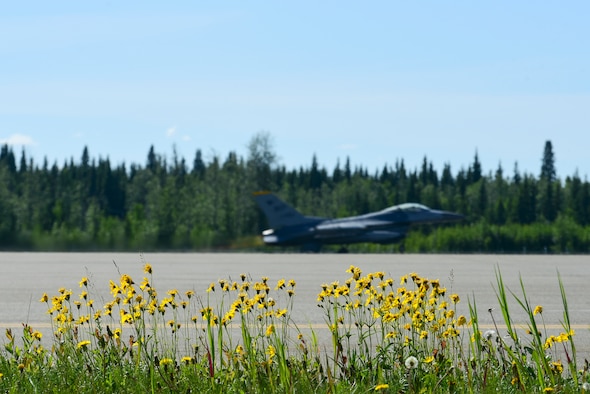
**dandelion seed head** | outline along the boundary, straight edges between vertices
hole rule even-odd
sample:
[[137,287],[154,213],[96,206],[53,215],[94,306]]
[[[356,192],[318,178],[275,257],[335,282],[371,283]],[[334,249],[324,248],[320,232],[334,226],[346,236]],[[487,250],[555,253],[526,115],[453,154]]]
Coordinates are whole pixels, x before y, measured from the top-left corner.
[[405,361],[405,365],[407,369],[415,369],[418,365],[418,360],[417,358],[413,356],[409,356]]
[[496,335],[496,331],[494,330],[489,330],[485,331],[483,336],[484,338],[485,339],[489,341],[493,339]]

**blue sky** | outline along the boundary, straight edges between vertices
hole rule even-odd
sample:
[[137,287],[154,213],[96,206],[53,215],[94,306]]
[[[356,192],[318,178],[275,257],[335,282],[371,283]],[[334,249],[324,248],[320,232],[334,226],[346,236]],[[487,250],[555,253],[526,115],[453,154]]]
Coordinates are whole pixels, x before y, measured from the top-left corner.
[[45,157],[60,164],[71,157],[78,162],[86,145],[92,157],[109,157],[113,163],[145,163],[149,147],[170,158],[174,147],[190,163],[199,148],[209,161],[216,154],[223,160],[231,150],[246,157],[248,141],[259,131],[270,132],[281,163],[290,169],[310,165],[313,155],[329,170],[350,156],[351,163],[373,171],[402,158],[408,168],[419,167],[425,155],[439,172],[447,162],[454,172],[470,165],[477,150],[485,172],[494,171],[500,162],[509,177],[517,161],[520,171],[538,175],[545,140],[553,142],[558,176],[590,174],[590,54],[588,50],[590,3],[583,1],[555,2],[497,2],[305,1],[293,2],[95,1],[4,3],[0,17],[0,134],[0,143],[10,143],[19,153],[22,146],[39,165]]

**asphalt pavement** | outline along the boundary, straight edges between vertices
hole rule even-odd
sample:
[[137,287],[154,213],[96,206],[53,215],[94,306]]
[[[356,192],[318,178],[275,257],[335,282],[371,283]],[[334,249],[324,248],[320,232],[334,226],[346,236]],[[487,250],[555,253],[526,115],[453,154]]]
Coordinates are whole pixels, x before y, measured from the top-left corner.
[[[38,301],[43,294],[56,295],[61,287],[72,289],[75,295],[80,293],[79,283],[82,277],[89,277],[91,295],[99,300],[110,300],[109,280],[118,281],[120,274],[128,274],[138,283],[142,281],[144,263],[150,263],[153,268],[154,285],[162,297],[168,289],[176,289],[181,293],[192,289],[199,297],[205,297],[210,283],[223,279],[239,280],[241,273],[249,274],[255,281],[267,276],[272,289],[279,279],[294,279],[296,283],[292,317],[299,324],[313,327],[319,330],[326,327],[322,308],[317,308],[317,297],[323,283],[343,282],[351,275],[345,272],[350,265],[358,266],[365,273],[382,271],[398,283],[401,276],[412,273],[431,279],[438,279],[448,292],[459,294],[458,313],[468,315],[468,299],[474,301],[478,311],[480,324],[483,329],[494,328],[494,319],[501,332],[504,326],[497,298],[496,276],[500,272],[507,289],[522,300],[521,280],[526,291],[526,296],[531,305],[542,305],[544,324],[551,332],[562,332],[563,306],[558,279],[558,272],[564,286],[579,356],[590,359],[590,255],[497,255],[373,254],[187,253],[19,253],[5,252],[0,254],[0,329],[22,327],[22,322],[46,329],[51,327],[46,305]],[[511,314],[516,324],[524,327],[527,318],[513,296],[509,293]]]

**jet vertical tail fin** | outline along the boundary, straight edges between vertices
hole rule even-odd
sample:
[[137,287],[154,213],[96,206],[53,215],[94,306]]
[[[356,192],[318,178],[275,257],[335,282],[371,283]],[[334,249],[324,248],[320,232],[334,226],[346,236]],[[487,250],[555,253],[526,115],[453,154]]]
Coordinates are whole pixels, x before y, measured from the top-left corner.
[[275,195],[269,192],[255,192],[254,197],[256,202],[265,215],[271,228],[276,229],[286,226],[291,226],[313,222],[317,221],[317,218],[306,217],[299,212],[297,210],[280,199]]

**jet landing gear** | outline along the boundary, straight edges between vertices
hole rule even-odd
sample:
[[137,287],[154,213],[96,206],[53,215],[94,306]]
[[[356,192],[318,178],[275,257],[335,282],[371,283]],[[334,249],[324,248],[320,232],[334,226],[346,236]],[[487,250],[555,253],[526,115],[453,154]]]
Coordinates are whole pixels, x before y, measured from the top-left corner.
[[302,245],[301,249],[300,249],[302,253],[319,253],[322,245],[320,243],[316,243],[312,242],[311,243],[307,243],[303,245]]

